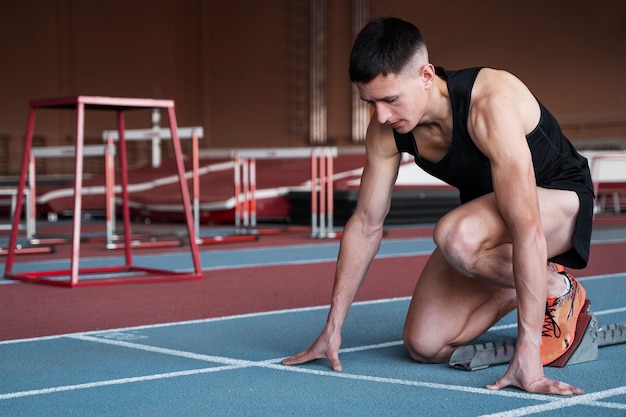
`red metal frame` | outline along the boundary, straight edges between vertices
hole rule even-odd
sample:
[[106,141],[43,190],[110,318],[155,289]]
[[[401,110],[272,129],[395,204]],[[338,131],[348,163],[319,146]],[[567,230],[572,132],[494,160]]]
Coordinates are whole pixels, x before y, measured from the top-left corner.
[[[197,243],[193,223],[189,192],[185,177],[184,165],[180,141],[178,136],[174,102],[170,100],[123,98],[91,96],[75,96],[32,101],[29,105],[29,111],[21,172],[19,181],[15,215],[11,232],[5,269],[5,278],[36,283],[68,287],[90,286],[201,279],[202,274]],[[153,109],[155,108],[166,109],[168,115],[172,141],[179,180],[193,265],[193,272],[179,272],[168,270],[133,266],[130,217],[126,147],[124,111],[135,109]],[[34,130],[36,109],[76,109],[75,194],[70,269],[14,273],[13,266],[16,252],[18,229],[22,206],[23,193],[26,183],[28,165]],[[116,110],[119,138],[119,153],[121,173],[122,206],[124,225],[124,265],[79,269],[80,241],[83,165],[84,127],[85,110]],[[122,273],[122,278],[96,277],[81,281],[78,276],[87,274],[96,275]],[[69,280],[51,279],[59,276],[69,276]]]

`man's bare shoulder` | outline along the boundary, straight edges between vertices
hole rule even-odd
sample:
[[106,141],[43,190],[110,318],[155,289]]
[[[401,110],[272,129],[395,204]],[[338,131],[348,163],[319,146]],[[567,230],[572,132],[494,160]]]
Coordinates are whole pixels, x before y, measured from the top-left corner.
[[472,92],[472,100],[483,98],[514,94],[524,96],[532,94],[526,85],[516,76],[509,71],[490,68],[481,69],[476,78]]
[[512,117],[518,120],[522,129],[527,133],[536,127],[540,116],[539,106],[536,98],[530,90],[518,77],[507,71],[488,68],[484,68],[479,73],[476,79],[472,93],[470,109],[470,131],[472,128],[472,124],[478,119],[495,117],[504,121]]

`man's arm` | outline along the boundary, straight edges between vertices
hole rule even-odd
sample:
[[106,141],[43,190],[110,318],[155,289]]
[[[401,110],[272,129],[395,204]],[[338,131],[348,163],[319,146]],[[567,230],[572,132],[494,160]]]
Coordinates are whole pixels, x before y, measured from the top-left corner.
[[380,246],[384,220],[390,207],[391,195],[398,171],[400,160],[400,155],[396,148],[392,131],[389,126],[379,124],[374,117],[369,125],[366,142],[366,161],[362,176],[356,209],[344,228],[336,268],[331,306],[325,327],[320,335],[308,349],[282,361],[286,365],[295,365],[321,358],[328,358],[334,370],[338,371],[342,370],[338,355],[341,344],[341,330],[350,307]]
[[509,74],[488,69],[473,99],[468,128],[476,144],[489,159],[491,164],[494,191],[498,209],[509,229],[513,248],[513,268],[518,307],[518,339],[516,353],[503,379],[489,388],[500,388],[507,385],[514,385],[527,391],[560,393],[573,388],[567,384],[545,378],[540,357],[541,332],[544,319],[547,290],[546,274],[547,246],[542,227],[536,181],[531,154],[525,136],[539,121],[539,108],[535,98],[521,82]]

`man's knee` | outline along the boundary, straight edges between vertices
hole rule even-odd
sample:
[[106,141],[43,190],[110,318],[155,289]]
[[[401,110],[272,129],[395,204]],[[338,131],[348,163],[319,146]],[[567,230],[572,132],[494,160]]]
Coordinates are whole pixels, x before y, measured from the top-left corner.
[[475,268],[479,250],[483,245],[480,234],[476,232],[476,227],[472,220],[465,217],[457,216],[449,216],[443,218],[436,226],[433,232],[433,238],[437,246],[442,252],[447,261],[456,269],[460,272],[466,275],[471,275]]
[[404,338],[404,345],[412,359],[418,362],[431,364],[447,362],[453,352],[453,348],[447,344],[439,341],[437,337],[431,337],[419,336],[410,334],[405,331]]

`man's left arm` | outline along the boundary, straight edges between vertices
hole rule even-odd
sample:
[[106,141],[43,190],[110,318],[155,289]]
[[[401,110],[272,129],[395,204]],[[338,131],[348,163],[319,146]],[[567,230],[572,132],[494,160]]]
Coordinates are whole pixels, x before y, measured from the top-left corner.
[[526,133],[539,122],[539,107],[534,97],[522,83],[509,73],[495,72],[487,73],[488,81],[480,85],[472,99],[468,127],[474,141],[479,148],[490,160],[494,192],[498,209],[509,229],[512,246],[512,261],[518,308],[518,339],[515,355],[504,377],[499,381],[503,386],[514,385],[529,391],[552,393],[563,393],[567,384],[545,378],[540,356],[541,332],[544,320],[547,291],[546,273],[547,247],[542,226],[537,188],[531,153],[526,140]]
[[547,258],[546,243],[542,228],[536,184],[531,154],[526,141],[523,126],[519,112],[515,107],[515,103],[507,103],[507,97],[490,97],[479,103],[473,114],[472,127],[474,139],[480,149],[490,160],[494,191],[499,211],[508,226],[513,246],[513,267],[519,312],[518,325],[518,348],[537,357],[531,362],[540,362],[541,329],[543,322],[547,287],[545,266]]

